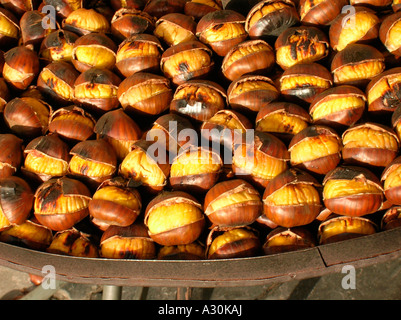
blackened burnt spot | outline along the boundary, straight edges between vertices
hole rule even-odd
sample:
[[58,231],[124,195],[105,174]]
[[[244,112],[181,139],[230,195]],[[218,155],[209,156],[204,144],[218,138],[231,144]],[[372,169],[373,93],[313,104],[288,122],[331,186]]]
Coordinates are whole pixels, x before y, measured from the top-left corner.
[[216,31],[223,27],[223,24],[219,24],[212,27],[214,28],[211,28],[215,31]]
[[179,62],[178,68],[180,72],[188,72],[189,68],[189,65],[185,62],[181,62],[180,64]]

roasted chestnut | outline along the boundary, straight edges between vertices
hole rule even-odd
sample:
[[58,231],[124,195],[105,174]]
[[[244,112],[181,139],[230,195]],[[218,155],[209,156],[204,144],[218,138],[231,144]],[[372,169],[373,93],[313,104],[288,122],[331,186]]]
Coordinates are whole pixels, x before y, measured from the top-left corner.
[[311,102],[309,108],[309,112],[312,118],[314,124],[329,126],[333,128],[345,128],[354,124],[359,120],[360,120],[366,108],[366,101],[367,99],[363,91],[356,87],[345,85],[341,85],[325,90],[316,96]]
[[122,161],[119,168],[119,175],[120,175],[127,179],[132,179],[143,186],[152,193],[161,191],[167,183],[170,170],[170,165],[168,161],[168,157],[164,148],[154,147],[152,142],[142,139],[134,142],[131,146],[131,150]]
[[340,216],[330,218],[319,225],[318,232],[318,242],[320,245],[332,243],[351,239],[373,234],[377,232],[377,226],[370,220],[366,218],[362,217]]
[[30,0],[26,1],[14,0],[1,0],[2,7],[3,6],[8,10],[9,10],[15,15],[19,17],[20,17],[27,11],[35,10],[34,9],[37,5],[35,1]]
[[181,151],[171,163],[169,182],[172,188],[176,190],[180,190],[195,193],[206,193],[209,189],[215,185],[218,180],[223,164],[222,159],[218,153],[211,149],[203,147],[192,147]]
[[148,1],[147,1],[145,6],[143,9],[143,11],[157,18],[157,19],[167,14],[176,12],[181,13],[184,11],[184,7],[187,0],[150,0]]
[[112,18],[111,23],[111,33],[118,39],[122,41],[136,34],[145,34],[149,32],[153,32],[156,20],[156,19],[145,12],[132,8],[121,8],[115,12]]
[[19,225],[25,222],[30,216],[33,205],[33,197],[34,195],[30,186],[24,179],[14,176],[11,176],[0,179],[0,231],[14,225]]
[[400,142],[395,132],[390,127],[372,122],[366,122],[348,128],[342,135],[342,144],[343,142],[342,156],[343,160],[347,163],[360,166],[377,167],[385,167],[393,161],[398,154],[399,146]]
[[334,50],[339,51],[343,50],[348,44],[359,42],[368,43],[378,38],[379,34],[380,21],[375,12],[371,9],[364,7],[357,6],[350,12],[352,13],[342,11],[342,13],[337,16],[331,24],[329,33],[330,43],[331,46]]
[[93,9],[82,8],[78,8],[70,13],[62,22],[62,28],[66,30],[71,31],[80,35],[88,34],[93,32],[108,33],[110,30],[110,24],[106,17],[99,13]]
[[72,32],[65,30],[59,29],[52,32],[45,37],[42,42],[40,48],[39,53],[39,57],[44,60],[49,62],[56,61],[71,61],[73,48],[75,41],[80,37]]
[[286,146],[280,139],[268,133],[250,130],[248,130],[236,143],[233,154],[232,163],[233,171],[236,177],[249,181],[259,189],[264,189],[271,179],[287,169],[290,156]]
[[264,242],[262,246],[263,251],[265,255],[276,254],[286,252],[306,249],[316,247],[316,242],[312,234],[309,230],[304,227],[299,227],[289,228],[279,227],[274,229],[268,233]]
[[37,82],[37,87],[46,99],[57,105],[65,105],[72,104],[74,97],[75,82],[80,74],[70,63],[63,61],[54,61],[43,68],[39,74]]
[[237,227],[229,227],[225,228],[216,226],[210,231],[207,240],[207,251],[206,253],[207,259],[227,259],[236,258],[253,257],[259,255],[261,250],[261,245],[259,236],[256,230],[247,226]]
[[98,186],[104,181],[111,178],[117,172],[117,158],[116,153],[111,145],[104,139],[97,139],[95,140],[87,140],[79,142],[72,147],[70,151],[71,158],[69,164],[69,173],[74,177],[83,181],[89,185]]
[[166,77],[145,72],[137,72],[123,80],[118,87],[117,96],[120,103],[124,110],[132,114],[153,115],[157,115],[163,112],[169,108],[170,102],[173,96],[173,92],[170,86],[170,82]]
[[225,78],[230,81],[234,81],[245,74],[265,74],[270,71],[271,71],[275,63],[275,56],[273,48],[264,40],[256,39],[254,40],[250,40],[244,41],[230,48],[229,52],[224,57],[221,67],[221,71]]
[[39,73],[39,58],[37,54],[33,49],[32,45],[22,46],[14,47],[13,48],[4,53],[4,65],[2,71],[3,78],[7,81],[8,84],[14,88],[21,90],[24,90],[28,88]]
[[160,67],[163,74],[177,86],[189,80],[193,79],[204,78],[213,70],[214,62],[212,59],[212,50],[201,42],[196,40],[186,42],[171,46],[163,52],[160,63]]
[[14,175],[20,168],[22,162],[23,156],[23,151],[24,147],[23,144],[23,140],[19,138],[13,134],[5,133],[0,135],[0,179],[8,177]]
[[295,135],[309,126],[312,121],[310,116],[306,110],[300,106],[296,104],[288,102],[272,102],[262,106],[257,114],[255,122],[255,129],[259,131],[270,133],[278,137],[284,142],[289,142],[293,137]]
[[153,33],[156,36],[168,46],[176,45],[183,42],[197,40],[196,31],[197,24],[193,18],[182,13],[176,13],[167,14],[161,17],[156,21],[155,26]]
[[45,182],[38,187],[35,193],[34,206],[34,214],[38,221],[43,225],[54,231],[59,231],[71,228],[72,227],[83,219],[89,214],[88,207],[91,197],[91,193],[84,183],[74,179],[63,176],[65,177],[51,179]]
[[296,134],[291,140],[288,149],[290,156],[290,161],[291,165],[319,175],[324,175],[335,168],[340,163],[341,157],[342,142],[340,137],[335,130],[329,127],[320,125],[311,125]]
[[16,97],[9,101],[6,105],[3,112],[5,122],[12,132],[23,139],[27,139],[36,137],[45,134],[48,128],[48,122],[52,109],[50,105],[39,99],[28,97],[22,97],[20,98]]
[[372,79],[369,83],[366,88],[366,93],[368,101],[368,111],[375,113],[392,113],[400,105],[401,93],[401,67],[396,67],[387,70],[381,73]]
[[17,44],[19,38],[20,30],[18,19],[14,15],[13,13],[6,9],[0,7],[0,46],[3,48],[10,48],[16,44]]
[[88,209],[92,224],[94,224],[100,229],[104,231],[111,225],[122,226],[128,226],[134,223],[141,212],[142,202],[140,194],[136,189],[129,186],[128,181],[120,177],[116,177],[105,181],[98,187],[89,203]]
[[260,194],[251,184],[241,179],[234,179],[217,183],[206,193],[204,201],[204,212],[208,219],[215,225],[227,227],[250,225],[262,214],[263,208]]
[[389,230],[395,228],[397,228],[401,226],[401,218],[400,220],[401,207],[397,205],[395,205],[388,209],[384,214],[381,220],[381,230],[386,231],[384,230]]
[[263,195],[263,211],[265,216],[279,226],[288,228],[306,225],[312,222],[319,214],[322,208],[320,192],[321,185],[315,178],[306,172],[295,168],[291,168],[274,177],[267,185]]
[[96,32],[92,32],[78,38],[74,43],[71,61],[76,69],[80,72],[84,72],[91,68],[108,69],[110,70],[115,67],[117,47],[113,40],[103,33]]
[[72,11],[79,9],[83,7],[83,5],[82,1],[70,0],[43,0],[42,4],[40,5],[47,5],[52,6],[55,8],[57,17],[61,19],[65,19]]
[[365,87],[372,78],[383,72],[385,68],[384,55],[377,49],[371,45],[351,43],[342,50],[336,53],[331,63],[331,71],[333,75],[334,84],[339,85],[343,84],[354,85],[360,87]]
[[372,171],[363,167],[340,165],[325,175],[323,182],[323,200],[325,207],[335,214],[350,216],[361,216],[376,212],[381,206],[383,202],[383,189],[379,179]]
[[27,177],[37,182],[41,183],[54,177],[60,177],[66,175],[68,172],[68,165],[70,158],[69,153],[70,149],[68,145],[58,137],[57,133],[53,133],[35,138],[28,143],[24,150],[24,163],[21,169],[22,173]]
[[332,87],[333,83],[333,78],[328,69],[322,65],[317,63],[310,63],[308,64],[297,64],[285,70],[279,79],[279,88],[282,95],[287,100],[297,104],[304,105],[308,104],[320,93]]
[[361,5],[362,6],[366,6],[375,9],[379,11],[384,9],[392,4],[392,0],[350,0],[350,4],[353,6],[357,6]]
[[115,109],[119,106],[118,91],[121,81],[120,77],[111,71],[107,69],[91,68],[79,75],[74,82],[74,99],[75,103],[91,112],[99,114],[103,114],[108,111]]
[[179,114],[197,122],[207,121],[217,112],[226,108],[226,97],[227,99],[226,91],[222,86],[215,82],[208,80],[188,80],[177,87],[170,103],[170,112]]
[[203,244],[198,241],[185,245],[162,246],[159,251],[157,255],[157,259],[162,260],[200,260],[205,259],[205,248]]
[[0,233],[0,241],[24,247],[29,248],[34,250],[43,251],[50,245],[53,237],[52,230],[42,225],[36,221],[31,220],[27,220],[21,224],[12,226],[1,232]]
[[380,26],[379,36],[381,41],[390,53],[397,55],[401,55],[401,45],[400,38],[401,32],[400,34],[401,22],[401,12],[396,12],[385,18],[382,22]]
[[49,121],[49,131],[53,133],[57,133],[59,137],[69,142],[77,142],[86,140],[92,137],[94,133],[94,129],[96,122],[95,118],[91,114],[87,112],[82,108],[74,105],[69,105],[71,106],[60,108],[58,109],[51,114]]
[[205,223],[205,217],[202,209],[202,205],[191,195],[185,192],[179,191],[172,191],[170,192],[162,192],[150,201],[146,208],[144,221],[149,233],[150,237],[157,243],[165,246],[190,244],[198,239],[204,229]]
[[401,184],[401,167],[400,165],[401,161],[401,157],[398,156],[389,164],[385,167],[382,173],[381,178],[383,185],[384,192],[386,199],[396,206],[401,204],[400,188]]
[[323,26],[331,25],[332,21],[337,17],[343,12],[343,7],[349,4],[348,0],[342,0],[336,1],[324,0],[316,2],[312,0],[299,0],[299,9],[300,19],[302,23],[306,25]]
[[94,128],[94,132],[97,134],[97,138],[106,140],[113,148],[117,156],[118,161],[122,161],[129,152],[131,145],[134,141],[139,140],[142,134],[140,128],[135,121],[124,112],[120,107],[119,109],[110,111],[104,114],[98,119]]
[[296,8],[295,2],[290,0],[264,0],[259,2],[251,8],[246,17],[245,28],[251,39],[259,38],[262,39],[277,37],[288,28],[300,23],[300,18]]
[[401,106],[397,106],[392,115],[391,120],[391,124],[399,139],[401,140]]
[[200,41],[210,46],[215,53],[219,56],[225,56],[230,50],[234,46],[244,41],[248,36],[248,35],[245,29],[245,17],[241,14],[232,10],[223,9],[210,12],[202,17],[197,24],[196,29],[196,35]]
[[155,36],[148,34],[136,34],[124,40],[119,46],[116,55],[116,63],[115,65],[118,70],[124,77],[128,77],[137,72],[146,72],[155,73],[159,72],[161,55],[164,50],[159,40]]
[[100,256],[105,258],[114,259],[152,259],[156,257],[156,247],[154,241],[149,237],[147,229],[142,223],[135,223],[127,227],[114,226],[109,226],[103,234],[100,241]]
[[51,244],[46,248],[46,252],[58,254],[89,258],[96,258],[99,256],[98,251],[98,247],[94,243],[89,236],[73,228],[66,230],[58,231],[53,237]]
[[4,78],[0,78],[0,112],[3,112],[4,108],[7,103],[11,98],[11,96],[10,91]]
[[221,0],[188,0],[190,1],[186,1],[184,8],[184,12],[186,15],[194,17],[195,20],[198,21],[205,15],[211,12],[219,10],[222,10],[223,8]]
[[231,82],[227,90],[227,100],[231,108],[245,114],[256,113],[264,106],[278,99],[280,95],[280,91],[276,88],[274,82],[269,77],[261,75],[244,75]]
[[21,40],[23,45],[27,45],[30,44],[34,46],[34,48],[39,48],[42,42],[46,36],[52,32],[51,28],[43,28],[44,22],[43,24],[45,14],[38,10],[31,10],[24,13],[20,19]]
[[326,57],[329,52],[329,41],[325,33],[316,27],[308,26],[301,26],[299,27],[292,27],[288,28],[279,35],[275,42],[276,58],[277,64],[284,70],[297,64],[302,64],[316,62]]

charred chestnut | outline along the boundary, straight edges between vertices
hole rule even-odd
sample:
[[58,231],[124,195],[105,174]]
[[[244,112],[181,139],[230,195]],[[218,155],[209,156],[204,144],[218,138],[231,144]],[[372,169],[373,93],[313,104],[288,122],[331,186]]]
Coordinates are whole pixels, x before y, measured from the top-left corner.
[[75,41],[80,37],[72,32],[65,30],[59,29],[48,34],[43,40],[40,47],[39,53],[39,57],[44,60],[49,62],[56,61],[71,61],[73,48]]

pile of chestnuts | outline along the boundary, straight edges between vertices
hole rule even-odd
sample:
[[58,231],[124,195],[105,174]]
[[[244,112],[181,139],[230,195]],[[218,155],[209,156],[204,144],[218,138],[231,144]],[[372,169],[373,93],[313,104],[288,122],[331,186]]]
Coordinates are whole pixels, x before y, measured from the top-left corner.
[[183,0],[57,0],[0,0],[0,241],[51,253],[91,258],[130,259],[218,259],[260,256],[302,249],[363,236],[401,226],[401,0],[263,0],[259,1]]

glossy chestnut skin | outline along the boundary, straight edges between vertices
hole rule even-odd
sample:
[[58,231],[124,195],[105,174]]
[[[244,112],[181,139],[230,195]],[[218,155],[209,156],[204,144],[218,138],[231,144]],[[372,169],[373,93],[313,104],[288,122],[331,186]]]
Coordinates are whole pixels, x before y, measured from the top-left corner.
[[44,67],[39,74],[37,81],[37,87],[44,97],[54,104],[65,106],[73,103],[75,82],[80,75],[80,73],[74,68],[72,64],[64,61],[54,61]]
[[107,33],[110,31],[110,24],[106,17],[99,13],[93,9],[79,8],[69,13],[69,14],[66,18],[62,20],[62,28],[66,30],[71,31],[81,36],[87,34],[94,32]]
[[286,228],[282,227],[279,227],[274,229],[268,233],[264,242],[262,246],[263,251],[265,255],[276,254],[280,253],[306,249],[308,248],[312,248],[316,246],[316,241],[313,236],[311,232],[307,229],[303,227]]
[[[342,241],[376,233],[378,228],[375,223],[368,219],[363,217],[345,216],[334,216],[330,217],[319,225],[318,230],[317,238],[320,245],[332,243]],[[330,234],[325,230],[330,230]]]
[[[116,56],[116,67],[121,74],[125,77],[128,77],[137,72],[159,73],[161,55],[164,50],[159,40],[154,35],[148,34],[135,34],[123,40],[118,48]],[[142,53],[137,53],[138,49],[142,49]],[[136,55],[132,55],[134,51]]]
[[86,140],[91,138],[94,134],[94,129],[96,122],[95,118],[89,113],[82,108],[75,105],[71,105],[69,106],[60,108],[54,111],[51,115],[49,119],[49,132],[57,133],[61,138],[68,142],[76,143],[77,142]]
[[245,114],[258,112],[264,105],[269,104],[279,98],[280,94],[279,90],[275,86],[274,82],[269,77],[261,75],[250,75],[243,75],[231,82],[227,90],[228,100],[228,104],[235,110]]
[[141,130],[137,123],[122,110],[124,109],[118,108],[120,109],[112,110],[104,114],[98,119],[94,128],[94,132],[96,133],[98,139],[104,139],[112,146],[116,153],[118,160],[120,161],[128,154],[131,143],[141,138],[142,133]]
[[[371,79],[382,72],[385,67],[383,54],[376,48],[370,45],[353,43],[348,45],[346,48],[341,51],[336,53],[333,58],[331,64],[331,70],[333,77],[334,84],[338,85],[342,84],[353,85],[359,87],[364,88]],[[362,74],[355,71],[359,69],[366,70]]]
[[15,15],[11,12],[9,10],[2,8],[0,8],[0,17],[4,20],[3,24],[6,24],[1,27],[3,27],[10,30],[6,33],[2,31],[0,33],[0,44],[1,48],[11,49],[11,48],[17,44],[19,36],[20,31],[19,22]]
[[2,230],[13,225],[19,225],[25,222],[30,216],[33,205],[33,192],[29,184],[22,178],[15,176],[10,176],[0,179],[0,201],[2,221],[0,225],[0,230]]
[[396,12],[385,18],[382,22],[380,26],[379,35],[381,41],[385,46],[390,53],[397,55],[401,55],[401,44],[399,40],[399,33],[395,38],[394,35],[390,39],[391,32],[398,32],[393,30],[398,30],[400,22],[401,16],[401,12]]
[[384,192],[386,199],[391,203],[395,205],[401,205],[401,198],[400,193],[401,189],[397,182],[397,177],[399,176],[398,172],[400,168],[401,158],[398,156],[386,166],[382,172],[381,176],[381,180],[383,184]]
[[401,91],[401,67],[396,67],[387,70],[381,73],[372,79],[368,84],[366,88],[366,93],[368,100],[368,111],[372,113],[376,113],[381,114],[390,113],[394,112],[396,108],[400,105]]
[[[116,57],[117,47],[113,40],[104,33],[95,33],[91,32],[78,38],[74,43],[71,62],[78,71],[82,73],[94,67],[102,69],[113,69],[116,61]],[[89,59],[89,58],[93,54],[93,58]]]
[[156,257],[156,247],[154,242],[148,235],[146,226],[141,223],[135,223],[127,227],[116,226],[109,226],[103,234],[100,241],[100,256],[105,258],[114,259],[152,259]]
[[[328,89],[315,96],[311,102],[309,108],[309,112],[313,120],[313,124],[325,125],[337,129],[349,127],[361,119],[366,107],[366,96],[363,91],[356,87],[345,85],[340,85]],[[330,106],[335,109],[329,109]],[[327,109],[331,111],[327,113]]]
[[[117,94],[121,81],[120,77],[113,72],[107,69],[91,68],[86,71],[82,72],[76,79],[74,83],[74,102],[90,112],[98,114],[103,114],[108,111],[115,109],[119,106],[119,102]],[[101,94],[104,87],[107,95],[101,96],[95,96],[100,93]]]
[[217,112],[226,108],[226,101],[227,97],[226,90],[216,82],[208,80],[187,80],[176,88],[172,99],[170,103],[170,112],[181,115],[197,122],[207,121],[209,119]]
[[[269,133],[254,131],[253,140],[245,134],[236,141],[232,162],[232,166],[235,176],[250,182],[258,189],[264,189],[271,179],[288,168],[288,162],[290,158],[290,155],[284,142]],[[263,173],[258,172],[259,168]]]
[[[319,214],[322,208],[322,204],[320,201],[320,184],[313,176],[306,172],[295,168],[291,168],[278,175],[270,181],[267,185],[263,195],[263,211],[265,216],[277,225],[288,228],[306,225],[312,222]],[[285,203],[286,200],[294,201],[294,199],[282,199],[284,202],[281,204],[271,200],[275,193],[280,191],[283,188],[295,188],[304,186],[308,187],[311,193],[310,197],[315,197],[315,199],[307,199],[308,195],[305,195],[305,199],[296,199],[296,204],[291,204]],[[308,202],[308,200],[313,200],[313,202]]]
[[[378,167],[384,168],[394,160],[398,153],[400,142],[395,132],[389,127],[377,123],[369,122],[365,122],[351,127],[344,131],[342,135],[343,144],[342,155],[344,162],[355,165],[371,167],[371,168]],[[357,136],[353,137],[349,135],[358,130],[361,131],[360,140],[354,141]],[[348,135],[352,138],[347,139]]]
[[[290,0],[282,0],[278,1],[270,0],[263,0],[265,1],[260,1],[251,8],[246,17],[245,27],[251,39],[257,39],[255,38],[264,39],[273,38],[278,36],[288,28],[292,27],[300,22],[300,18],[294,2]],[[268,11],[268,14],[263,14],[264,9]],[[274,9],[271,12],[268,8]],[[261,16],[258,16],[259,12]]]
[[178,86],[186,81],[193,79],[205,78],[206,76],[210,74],[214,67],[214,62],[212,58],[213,51],[200,41],[195,40],[186,42],[171,46],[163,52],[160,63],[160,67],[163,74],[173,83]]
[[[230,50],[234,46],[245,40],[248,36],[245,30],[245,17],[236,11],[223,9],[210,12],[202,17],[197,24],[196,29],[196,35],[200,41],[210,46],[215,53],[219,56],[225,56]],[[210,39],[208,33],[212,33]],[[230,24],[232,28],[227,29]],[[213,40],[216,38],[220,40]]]
[[350,0],[350,4],[355,6],[360,5],[366,6],[377,10],[381,10],[391,5],[393,1],[389,0]]
[[342,12],[343,7],[350,3],[346,0],[334,1],[326,0],[316,3],[310,0],[299,0],[299,9],[300,19],[303,24],[308,25],[321,26],[325,26],[330,25],[335,18]]
[[[185,192],[179,191],[161,192],[150,201],[146,208],[145,212],[144,223],[148,228],[148,232],[151,238],[157,243],[165,246],[189,244],[197,240],[204,229],[205,223],[205,217],[203,213],[202,206],[193,196]],[[175,206],[180,204],[193,207],[198,213],[186,221],[181,222],[178,219],[172,228],[163,227],[161,232],[152,232],[153,223],[151,217],[154,211],[161,207],[165,207],[165,211],[156,222],[160,224],[167,223],[171,214],[178,215],[173,211],[178,210]]]
[[141,196],[137,189],[130,187],[128,181],[120,177],[116,177],[111,179],[107,180],[100,184],[89,203],[88,209],[91,220],[98,228],[104,231],[111,225],[114,225],[123,227],[133,224],[141,213],[142,203]]
[[154,17],[159,18],[166,14],[171,13],[178,12],[180,13],[184,11],[184,7],[186,2],[188,1],[184,0],[149,0],[143,9],[143,11]]
[[216,226],[210,231],[207,238],[207,249],[206,253],[207,259],[225,259],[251,257],[258,256],[261,250],[261,243],[257,231],[248,226],[238,227],[229,227],[225,228]]
[[[234,179],[217,183],[206,193],[204,201],[204,211],[209,220],[215,225],[228,227],[248,225],[252,224],[262,213],[262,202],[259,192],[249,183],[241,179]],[[243,194],[249,194],[252,198],[240,201],[228,202],[225,206],[224,199],[230,200],[230,197],[234,197]],[[215,207],[216,201],[223,202],[222,206]]]
[[117,171],[117,156],[112,146],[104,139],[98,139],[94,140],[87,140],[79,142],[72,147],[70,151],[71,159],[69,163],[69,173],[75,178],[85,182],[91,189],[96,188],[104,181],[111,178]]
[[213,187],[219,179],[223,164],[220,154],[210,148],[201,146],[199,147],[191,147],[181,151],[171,163],[169,182],[170,186],[175,190],[179,190],[189,192],[193,194],[203,194]]
[[395,205],[390,208],[386,210],[381,220],[381,230],[386,231],[384,230],[389,230],[395,228],[401,227],[400,212],[401,207],[399,205]]
[[[7,82],[10,86],[18,90],[24,90],[28,88],[39,73],[40,67],[39,62],[39,58],[36,52],[31,45],[23,46],[14,47],[13,48],[4,53],[4,64],[2,72],[3,77]],[[13,76],[14,70],[21,74],[17,77]]]
[[197,21],[198,21],[205,15],[211,12],[219,10],[222,10],[223,8],[221,0],[205,1],[198,1],[200,0],[192,1],[190,0],[185,3],[184,9],[184,13],[189,16],[191,16]]
[[68,163],[70,159],[69,153],[70,147],[62,140],[61,140],[57,134],[46,134],[46,135],[35,138],[27,144],[24,150],[24,164],[21,168],[21,171],[24,176],[31,181],[37,181],[39,184],[54,177],[58,177],[66,175],[68,171]]
[[[296,134],[291,140],[288,147],[291,159],[291,165],[315,174],[324,175],[335,168],[341,162],[341,139],[335,130],[329,127],[320,125],[311,125]],[[304,157],[298,158],[300,156],[295,153],[302,152],[306,147],[308,143],[310,145],[308,150],[322,150],[322,153],[316,156],[316,154],[309,158],[308,152],[305,159]],[[324,149],[315,149],[323,144],[326,146],[330,141],[332,145],[332,148],[325,147]],[[301,145],[304,148],[300,149]]]
[[[246,74],[265,74],[273,68],[275,61],[275,56],[273,48],[264,40],[257,39],[253,40],[246,40],[230,48],[229,52],[224,57],[221,67],[221,72],[228,81],[233,81]],[[237,56],[239,52],[240,57]]]
[[[356,6],[351,13],[344,9],[342,11],[333,21],[330,27],[329,33],[330,45],[334,50],[339,51],[343,50],[349,43],[363,43],[367,44],[378,38],[379,34],[380,21],[376,14],[376,12],[366,7]],[[359,29],[357,33],[355,29],[357,26],[363,30],[362,34]]]
[[50,62],[55,61],[71,61],[72,55],[72,51],[75,41],[80,37],[72,32],[65,30],[60,29],[52,32],[45,37],[41,43],[39,51],[39,55],[40,59]]
[[178,44],[182,42],[198,40],[196,36],[195,36],[197,24],[193,18],[182,13],[175,12],[167,14],[161,17],[156,21],[155,26],[153,33],[159,39],[167,46],[170,46]]
[[[323,200],[325,207],[335,214],[358,217],[373,213],[381,208],[383,201],[383,190],[379,178],[371,171],[363,167],[344,165],[340,165],[325,175],[323,182]],[[342,180],[348,184],[357,183],[363,183],[363,186],[367,186],[371,185],[375,191],[360,192],[356,192],[352,194],[345,194],[335,197],[327,198],[325,191],[327,184],[331,180]]]
[[44,226],[36,221],[36,219],[29,219],[21,224],[12,226],[5,230],[0,233],[0,241],[31,249],[40,251],[44,251],[51,243],[53,237],[52,230]]
[[[61,177],[48,180],[38,187],[35,193],[34,206],[34,214],[37,220],[43,225],[54,231],[59,231],[71,228],[77,223],[89,215],[88,206],[89,201],[91,198],[91,193],[85,184],[77,180],[66,177]],[[64,212],[63,207],[67,198],[71,199],[70,211]],[[77,205],[81,202],[81,206]]]
[[200,241],[196,241],[187,245],[162,246],[159,250],[157,256],[157,260],[200,260],[205,259],[205,246]]
[[[152,115],[157,115],[163,112],[169,108],[170,102],[173,96],[173,91],[170,86],[170,82],[166,77],[145,72],[138,72],[124,79],[118,87],[117,97],[124,110],[129,114]],[[149,91],[153,92],[153,85],[163,89],[158,90],[158,94],[153,94],[150,96],[146,96],[141,97],[140,95],[141,94],[134,92],[142,87],[149,87]],[[137,97],[134,103],[130,103],[130,96]]]
[[293,136],[308,126],[312,121],[310,116],[304,108],[296,104],[288,102],[281,102],[277,101],[263,105],[257,114],[255,121],[255,129],[263,132],[267,132],[276,136],[284,142],[289,143]]
[[111,23],[111,33],[118,39],[122,41],[136,34],[144,34],[153,32],[156,20],[156,19],[145,12],[132,8],[121,8],[115,12],[112,18]]
[[317,63],[309,63],[307,64],[297,64],[285,70],[279,79],[279,88],[283,97],[289,101],[303,106],[311,103],[312,100],[320,93],[332,87],[333,83],[333,78],[329,70],[321,64]]
[[23,144],[23,140],[17,137],[16,135],[8,133],[3,133],[5,134],[0,134],[0,162],[1,166],[0,173],[0,179],[8,177],[14,175],[20,168],[22,161],[24,145]]
[[42,21],[44,20],[45,14],[38,10],[32,10],[24,13],[20,20],[21,36],[22,44],[25,45],[32,44],[35,48],[39,48],[42,42],[46,36],[53,30],[49,28],[47,29],[43,28]]
[[48,120],[52,110],[51,106],[43,101],[35,98],[27,97],[22,97],[20,98],[15,98],[9,101],[6,105],[3,112],[5,123],[15,135],[24,139],[30,139],[45,134],[48,128]]
[[284,70],[296,64],[303,63],[301,64],[316,62],[326,57],[329,52],[329,40],[324,32],[316,27],[308,26],[302,26],[298,27],[292,27],[287,29],[277,37],[274,45],[276,53],[276,63]]

